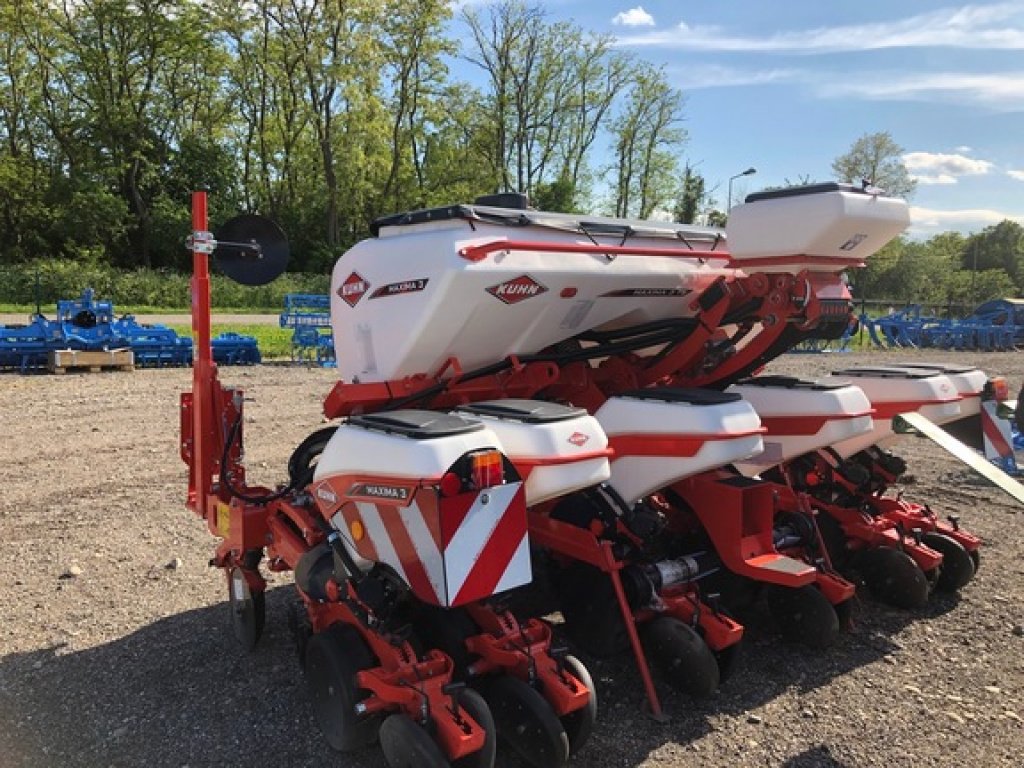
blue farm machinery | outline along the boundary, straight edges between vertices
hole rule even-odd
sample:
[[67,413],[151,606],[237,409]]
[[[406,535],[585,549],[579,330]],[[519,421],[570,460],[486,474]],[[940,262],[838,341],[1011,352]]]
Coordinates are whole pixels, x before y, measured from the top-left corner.
[[[130,350],[130,365],[142,367],[178,367],[191,365],[193,360],[192,338],[181,336],[173,329],[164,325],[139,323],[131,314],[116,319],[112,302],[108,300],[97,300],[92,289],[86,288],[79,298],[58,300],[56,318],[52,320],[37,312],[31,316],[26,324],[0,325],[0,368],[22,372],[39,371],[54,367],[54,361],[66,353],[112,352]],[[261,357],[255,337],[224,332],[213,340],[214,359],[223,365],[248,365],[260,363]]]

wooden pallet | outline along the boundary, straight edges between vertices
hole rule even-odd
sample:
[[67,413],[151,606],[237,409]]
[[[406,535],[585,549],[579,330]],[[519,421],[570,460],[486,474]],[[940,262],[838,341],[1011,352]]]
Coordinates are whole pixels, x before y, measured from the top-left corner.
[[108,350],[83,351],[77,350],[56,350],[49,352],[47,365],[49,372],[57,374],[63,374],[69,371],[77,371],[98,372],[105,370],[134,371],[134,352],[130,349]]

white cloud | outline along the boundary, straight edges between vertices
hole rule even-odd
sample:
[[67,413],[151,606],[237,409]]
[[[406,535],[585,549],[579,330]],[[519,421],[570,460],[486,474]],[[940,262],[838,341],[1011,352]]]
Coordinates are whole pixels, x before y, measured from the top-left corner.
[[669,47],[681,50],[782,52],[811,54],[913,47],[943,47],[1016,50],[1024,48],[1024,4],[1018,1],[987,5],[969,5],[956,8],[950,7],[891,21],[778,32],[764,37],[735,35],[714,26],[690,26],[683,22],[673,29],[622,37],[618,41],[620,45]]
[[965,145],[961,145],[954,148],[954,151],[958,153],[965,154],[971,153],[974,149],[972,147]]
[[1008,170],[1007,173],[1010,177],[1020,181],[1024,181],[1024,170]]
[[992,162],[970,158],[960,154],[954,154],[919,152],[911,152],[903,155],[903,161],[912,178],[922,184],[928,185],[932,184],[941,185],[956,184],[959,177],[970,175],[983,175],[989,173],[993,167]]
[[881,100],[941,101],[983,107],[1001,112],[1010,112],[1024,109],[1024,71],[995,74],[983,74],[950,72],[922,73],[906,75],[882,72],[862,73],[855,80],[847,79],[820,84],[819,96],[856,97]]
[[908,231],[911,236],[917,238],[926,238],[944,231],[955,230],[963,233],[976,232],[1007,219],[1024,223],[1024,213],[1013,213],[988,209],[963,209],[945,210],[911,206],[910,211],[911,225]]
[[650,26],[655,26],[654,18],[641,6],[636,7],[619,13],[611,20],[613,24],[631,27]]
[[670,68],[669,72],[674,86],[684,90],[696,90],[706,88],[767,84],[802,80],[804,75],[798,70],[780,68],[763,70],[743,69],[714,65],[696,65],[691,67],[681,68]]

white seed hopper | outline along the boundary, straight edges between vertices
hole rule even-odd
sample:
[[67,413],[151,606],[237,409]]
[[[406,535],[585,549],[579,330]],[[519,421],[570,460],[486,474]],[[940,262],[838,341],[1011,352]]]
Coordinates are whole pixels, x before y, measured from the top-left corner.
[[650,494],[688,477],[747,458],[762,451],[762,428],[754,408],[735,394],[696,389],[652,388],[610,398],[595,414],[606,434],[614,452],[609,483],[629,505]]
[[855,384],[867,396],[874,410],[872,432],[832,445],[833,449],[844,458],[873,445],[884,447],[894,441],[893,417],[902,413],[917,412],[934,423],[939,424],[959,418],[961,397],[950,378],[934,369],[912,368],[893,366],[851,368],[835,372],[822,380]]
[[826,446],[870,433],[873,428],[872,405],[862,390],[850,384],[835,381],[825,382],[782,376],[767,375],[744,380],[728,388],[727,392],[737,393],[753,406],[765,428],[764,451],[747,461],[736,462],[736,467],[743,474],[753,476],[771,467]]
[[658,320],[693,318],[699,311],[695,299],[719,277],[737,275],[737,269],[797,272],[803,269],[834,273],[867,257],[907,226],[906,203],[832,185],[816,185],[754,196],[731,212],[729,229],[736,232],[740,248],[728,250],[724,231],[671,223],[559,214],[482,205],[460,205],[393,215],[374,222],[376,236],[354,245],[334,266],[331,288],[332,327],[340,377],[345,381],[378,382],[456,370],[453,360],[466,372],[515,355],[529,355],[590,330],[610,330]]

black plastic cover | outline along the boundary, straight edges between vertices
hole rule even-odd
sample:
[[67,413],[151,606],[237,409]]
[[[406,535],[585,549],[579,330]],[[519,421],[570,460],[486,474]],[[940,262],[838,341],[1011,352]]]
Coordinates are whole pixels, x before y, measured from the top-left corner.
[[779,388],[808,391],[830,391],[843,388],[847,384],[830,382],[825,382],[782,375],[765,375],[743,379],[735,383],[739,386],[752,386],[770,388]]
[[940,371],[933,368],[917,368],[893,366],[863,366],[834,371],[833,375],[837,376],[882,378],[905,379],[923,379],[938,375]]
[[365,429],[399,435],[413,439],[424,440],[463,434],[480,430],[485,427],[480,423],[466,420],[456,415],[425,410],[408,409],[369,414],[364,414],[350,417],[348,423]]
[[552,423],[571,419],[586,415],[587,411],[582,408],[565,406],[560,404],[524,399],[501,399],[503,400],[487,401],[460,406],[457,411],[500,419],[508,419],[530,424]]
[[931,369],[946,374],[962,374],[977,370],[977,366],[964,365],[945,363],[936,363],[923,362],[919,363],[899,363],[900,367],[915,369]]
[[680,402],[700,406],[708,406],[736,402],[742,399],[738,393],[722,392],[708,389],[668,388],[653,388],[624,392],[620,396],[634,399],[649,400],[658,400],[668,402]]
[[789,187],[778,189],[768,190],[746,195],[745,202],[750,203],[761,200],[778,199],[841,191],[864,194],[868,194],[863,188],[846,183],[828,182],[822,183]]

